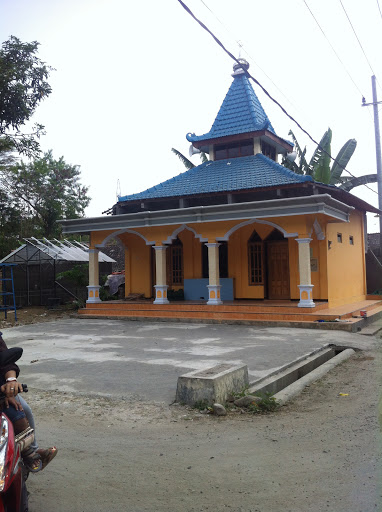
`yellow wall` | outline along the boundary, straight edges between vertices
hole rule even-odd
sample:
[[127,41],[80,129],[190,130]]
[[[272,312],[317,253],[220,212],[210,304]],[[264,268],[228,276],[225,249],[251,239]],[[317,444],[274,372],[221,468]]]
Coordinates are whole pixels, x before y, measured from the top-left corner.
[[152,269],[151,260],[153,249],[152,247],[145,244],[145,241],[136,235],[126,233],[119,236],[120,239],[125,246],[125,296],[127,296],[131,293],[143,293],[146,298],[152,297]]
[[[317,270],[311,273],[314,300],[328,300],[333,306],[364,299],[366,292],[364,257],[363,216],[361,212],[354,211],[350,217],[350,223],[327,223],[328,217],[323,215],[270,218],[269,221],[280,226],[288,233],[297,233],[300,238],[307,237],[313,238],[310,244],[312,258],[317,260]],[[247,242],[255,228],[261,238],[265,239],[274,228],[268,225],[256,222],[242,227],[230,235],[228,243],[228,276],[234,280],[234,298],[263,299],[266,293],[263,285],[249,286]],[[147,297],[152,297],[152,260],[155,256],[153,249],[138,235],[126,233],[119,236],[126,248],[125,264],[126,278],[126,293],[143,293]],[[183,245],[184,271],[184,279],[202,278],[202,244],[188,228],[177,234]],[[198,235],[212,243],[219,237],[224,237],[229,230],[244,221],[244,220],[188,224]],[[290,291],[292,299],[299,300],[298,242],[293,237],[288,238],[290,273]],[[180,225],[154,227],[150,226],[135,230],[148,240],[160,245],[169,238]],[[112,231],[92,232],[91,239],[92,245],[101,243]],[[316,218],[326,239],[318,241],[312,225]],[[337,233],[342,233],[342,244],[337,242]],[[354,245],[349,244],[349,235],[353,235]],[[333,243],[328,251],[328,239]]]
[[[327,243],[331,240],[331,248],[327,250],[328,270],[328,297],[330,306],[336,306],[348,303],[360,301],[366,299],[365,257],[364,246],[363,217],[361,212],[354,211],[351,215],[349,223],[338,223],[328,224],[327,229]],[[337,234],[342,233],[342,243],[337,242]],[[349,238],[352,234],[354,241],[354,245],[350,245]]]
[[239,229],[232,234],[228,242],[228,261],[229,267],[228,276],[234,279],[234,298],[245,298],[260,299],[264,298],[264,285],[249,285],[248,264],[248,252],[247,243],[255,228],[261,239],[265,239],[274,228],[261,224],[250,224]]

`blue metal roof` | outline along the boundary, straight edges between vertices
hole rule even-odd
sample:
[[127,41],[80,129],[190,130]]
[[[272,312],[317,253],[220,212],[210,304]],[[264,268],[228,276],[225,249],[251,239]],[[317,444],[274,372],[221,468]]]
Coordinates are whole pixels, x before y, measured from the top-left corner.
[[191,142],[200,141],[249,132],[265,130],[272,132],[276,135],[271,123],[253,89],[248,77],[243,73],[233,77],[234,79],[221,106],[216,118],[209,132],[203,135],[187,134],[187,140]]
[[139,193],[118,198],[118,202],[192,195],[198,195],[208,193],[225,192],[302,183],[313,180],[311,176],[299,175],[261,154],[251,156],[205,162],[166,181]]

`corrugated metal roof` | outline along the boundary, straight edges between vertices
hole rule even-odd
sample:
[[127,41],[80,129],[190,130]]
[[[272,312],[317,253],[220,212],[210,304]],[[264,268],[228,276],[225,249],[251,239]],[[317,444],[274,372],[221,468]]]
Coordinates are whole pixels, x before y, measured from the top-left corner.
[[[41,240],[32,237],[24,239],[27,242],[2,259],[0,263],[37,263],[42,260],[45,261],[49,260],[81,262],[88,262],[89,258],[88,247],[80,242],[64,240],[60,241],[56,240],[49,240],[45,239]],[[99,251],[99,262],[116,262],[113,259]]]
[[313,181],[311,176],[298,175],[261,154],[244,157],[206,162],[166,181],[139,193],[120,197],[118,202],[200,194],[208,193],[224,192],[285,185]]

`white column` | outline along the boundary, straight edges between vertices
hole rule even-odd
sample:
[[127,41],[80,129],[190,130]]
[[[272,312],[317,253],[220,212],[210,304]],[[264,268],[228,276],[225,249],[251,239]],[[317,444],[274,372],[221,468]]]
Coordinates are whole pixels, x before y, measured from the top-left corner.
[[167,297],[167,289],[166,262],[166,252],[167,246],[154,246],[155,253],[156,273],[155,297],[154,304],[169,304]]
[[209,299],[207,302],[208,305],[218,305],[223,303],[220,297],[220,291],[221,287],[220,283],[219,266],[219,243],[206,243],[208,250],[209,279],[208,291],[209,293]]
[[98,258],[99,250],[94,248],[89,249],[89,286],[87,286],[88,292],[88,296],[87,303],[97,303],[101,302],[99,295],[99,291],[100,287],[99,282],[99,263]]
[[311,308],[315,307],[315,303],[313,301],[313,286],[311,282],[310,249],[311,238],[300,238],[296,240],[298,244],[299,260],[299,266],[300,284],[298,285],[300,292],[300,301],[297,307],[307,307]]

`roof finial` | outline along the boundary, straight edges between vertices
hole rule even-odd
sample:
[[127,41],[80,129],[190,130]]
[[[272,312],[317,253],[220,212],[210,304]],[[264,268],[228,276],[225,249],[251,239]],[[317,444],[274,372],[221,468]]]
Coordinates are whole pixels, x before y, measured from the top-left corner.
[[238,58],[240,61],[241,56],[241,52],[243,45],[243,43],[239,40],[238,39],[237,43],[239,47],[239,54]]
[[235,72],[231,75],[234,76],[240,75],[245,73],[245,71],[249,69],[249,63],[244,59],[239,57],[238,59],[237,59],[239,63],[236,62],[233,66],[233,71]]

